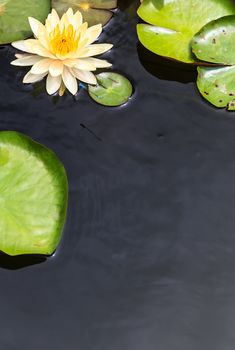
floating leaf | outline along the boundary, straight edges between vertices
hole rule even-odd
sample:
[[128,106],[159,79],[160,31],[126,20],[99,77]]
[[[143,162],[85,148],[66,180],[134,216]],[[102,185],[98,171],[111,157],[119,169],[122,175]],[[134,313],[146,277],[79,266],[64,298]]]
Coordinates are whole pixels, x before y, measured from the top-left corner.
[[203,27],[200,32],[195,35],[192,41],[192,48],[195,55],[201,60],[209,62],[227,65],[231,65],[235,64],[235,52],[234,48],[235,38],[235,16],[226,16],[210,23]]
[[61,17],[70,7],[75,11],[79,10],[82,13],[84,20],[88,22],[90,26],[101,23],[103,25],[107,24],[112,17],[114,13],[110,10],[117,8],[117,0],[52,0],[52,7],[56,9]]
[[208,0],[204,1],[200,0],[144,0],[138,10],[138,14],[142,19],[151,24],[141,24],[137,25],[137,30],[140,42],[148,49],[156,54],[188,63],[192,63],[196,61],[192,53],[190,44],[193,37],[205,24],[220,17],[235,14],[235,7],[232,0]]
[[217,67],[213,68],[209,67],[198,67],[198,73],[197,85],[199,90],[203,97],[215,106],[221,108],[231,106],[229,107],[234,107],[233,105],[235,97],[235,66]]
[[50,0],[0,0],[0,44],[6,44],[29,37],[33,34],[29,25],[28,17],[33,17],[43,22],[46,18],[50,10]]
[[95,86],[90,84],[88,87],[89,94],[93,100],[102,105],[107,106],[118,106],[123,104],[127,102],[131,95],[132,95],[133,89],[132,85],[128,79],[121,75],[116,73],[108,72],[103,72],[96,76],[98,84]]
[[63,166],[59,161],[53,152],[23,135],[16,132],[1,131],[0,134],[0,250],[8,254],[13,256],[21,254],[42,254],[49,255],[54,252],[60,240],[66,214],[67,202],[67,177]]
[[192,41],[192,48],[195,55],[200,59],[209,62],[226,66],[208,67],[198,68],[199,75],[197,81],[197,85],[200,92],[204,98],[217,107],[226,107],[230,110],[235,110],[235,54],[234,50],[235,34],[235,16],[228,16],[212,22],[203,27],[199,33],[195,35]]

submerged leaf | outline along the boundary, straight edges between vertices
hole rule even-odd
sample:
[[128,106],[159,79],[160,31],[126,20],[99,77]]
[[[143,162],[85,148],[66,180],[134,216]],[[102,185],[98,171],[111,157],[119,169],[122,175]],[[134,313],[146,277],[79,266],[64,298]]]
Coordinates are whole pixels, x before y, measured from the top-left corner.
[[148,49],[156,54],[188,63],[194,63],[196,60],[191,51],[191,41],[194,35],[207,23],[220,17],[235,14],[235,7],[232,0],[209,0],[205,1],[199,0],[145,0],[139,8],[138,15],[149,24],[141,24],[137,25],[138,36],[141,43]]
[[48,14],[50,10],[50,0],[0,0],[0,44],[5,44],[10,43],[14,41],[24,39],[31,36],[32,32],[28,21],[28,17],[33,17],[43,22]]
[[105,106],[118,106],[126,103],[132,94],[133,90],[132,84],[130,82],[127,78],[119,74],[110,72],[99,73],[96,77],[98,83],[96,86],[92,85],[88,85],[88,89],[90,97],[98,103]]
[[117,0],[52,0],[52,7],[56,9],[59,15],[61,16],[71,7],[75,11],[79,10],[82,14],[85,22],[86,20],[90,26],[101,23],[103,26],[109,22],[113,15],[112,9],[115,9],[117,6]]
[[37,143],[25,136],[16,132],[1,131],[0,134],[0,250],[12,256],[23,254],[42,254],[49,255],[54,252],[60,240],[65,219],[67,206],[67,193],[68,189],[66,173],[63,166],[52,151]]

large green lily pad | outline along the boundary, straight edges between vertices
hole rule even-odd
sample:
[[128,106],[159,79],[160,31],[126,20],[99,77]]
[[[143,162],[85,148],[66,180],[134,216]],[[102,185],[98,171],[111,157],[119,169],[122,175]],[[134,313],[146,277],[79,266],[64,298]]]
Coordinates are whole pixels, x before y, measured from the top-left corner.
[[23,254],[42,254],[49,255],[53,253],[60,241],[66,215],[68,186],[66,174],[63,166],[52,151],[37,143],[22,134],[15,132],[2,131],[0,134],[0,250],[12,256]]
[[68,10],[68,8],[72,8],[75,11],[79,10],[82,13],[84,20],[88,22],[90,26],[101,23],[103,26],[109,22],[113,15],[112,9],[115,9],[117,6],[117,0],[52,0],[52,7],[56,9],[60,16]]
[[148,0],[144,0],[138,10],[138,14],[143,20],[150,24],[141,24],[137,25],[138,36],[141,43],[148,49],[156,54],[181,61],[187,63],[193,63],[197,61],[191,50],[191,41],[194,35],[207,23],[224,16],[235,14],[235,6],[232,0]]
[[192,41],[192,48],[195,55],[201,60],[209,62],[227,65],[231,65],[235,64],[235,16],[226,16],[210,23],[203,27],[194,37]]
[[33,17],[43,22],[44,22],[47,16],[50,11],[50,0],[0,0],[0,44],[5,44],[30,37],[32,34],[28,21],[28,17]]
[[96,75],[97,81],[97,85],[88,85],[88,89],[90,97],[98,103],[105,106],[111,106],[109,107],[119,106],[127,102],[132,94],[133,90],[132,84],[130,82],[127,78],[117,73],[109,72],[104,72]]
[[[192,49],[196,56],[201,60],[212,63],[216,63],[220,65],[216,67],[202,67],[198,69],[199,73],[197,81],[197,85],[200,92],[204,98],[217,107],[226,107],[230,110],[235,110],[235,27],[235,16],[226,16],[228,17],[221,18],[208,24],[202,28],[200,32],[196,34],[192,41]],[[221,66],[221,65],[225,65],[225,67]]]

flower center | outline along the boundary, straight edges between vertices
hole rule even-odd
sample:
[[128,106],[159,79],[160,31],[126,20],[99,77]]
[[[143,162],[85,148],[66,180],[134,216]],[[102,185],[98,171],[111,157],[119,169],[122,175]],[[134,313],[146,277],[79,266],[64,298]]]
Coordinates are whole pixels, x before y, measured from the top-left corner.
[[49,35],[50,44],[52,53],[54,54],[58,54],[62,56],[66,56],[67,54],[76,50],[78,46],[79,36],[74,29],[73,25],[71,24],[70,24],[66,27],[65,27],[61,30],[59,23],[55,28]]

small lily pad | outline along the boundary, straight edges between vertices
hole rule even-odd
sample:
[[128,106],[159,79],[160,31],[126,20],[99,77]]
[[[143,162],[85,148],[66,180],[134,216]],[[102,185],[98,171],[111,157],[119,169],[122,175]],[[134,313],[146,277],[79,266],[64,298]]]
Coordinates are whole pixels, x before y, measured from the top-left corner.
[[54,252],[60,240],[65,220],[67,205],[67,195],[68,189],[66,173],[63,166],[53,152],[24,135],[13,131],[2,131],[0,134],[0,250],[12,256],[24,254],[42,254],[49,255]]
[[52,7],[56,9],[60,16],[61,16],[69,9],[67,8],[71,8],[75,11],[79,10],[83,14],[84,21],[88,22],[89,26],[101,23],[103,26],[109,22],[113,15],[112,9],[115,9],[117,6],[117,0],[52,0]]
[[141,43],[148,49],[156,54],[181,61],[187,63],[193,63],[197,61],[193,55],[191,49],[191,41],[194,35],[207,23],[224,16],[235,14],[235,7],[232,0],[208,0],[204,1],[200,0],[150,0],[143,1],[138,10],[138,14],[143,20],[150,24],[141,24],[137,25],[138,36]]
[[105,106],[119,106],[127,102],[132,94],[133,93],[133,89],[132,85],[129,80],[125,77],[119,74],[111,72],[103,72],[96,76],[98,84],[94,86],[89,84],[88,89],[90,97],[98,103]]
[[42,22],[44,22],[47,16],[50,11],[50,0],[0,0],[0,44],[7,44],[19,40],[24,39],[31,36],[32,32],[28,21],[28,17],[33,17],[37,19]]

